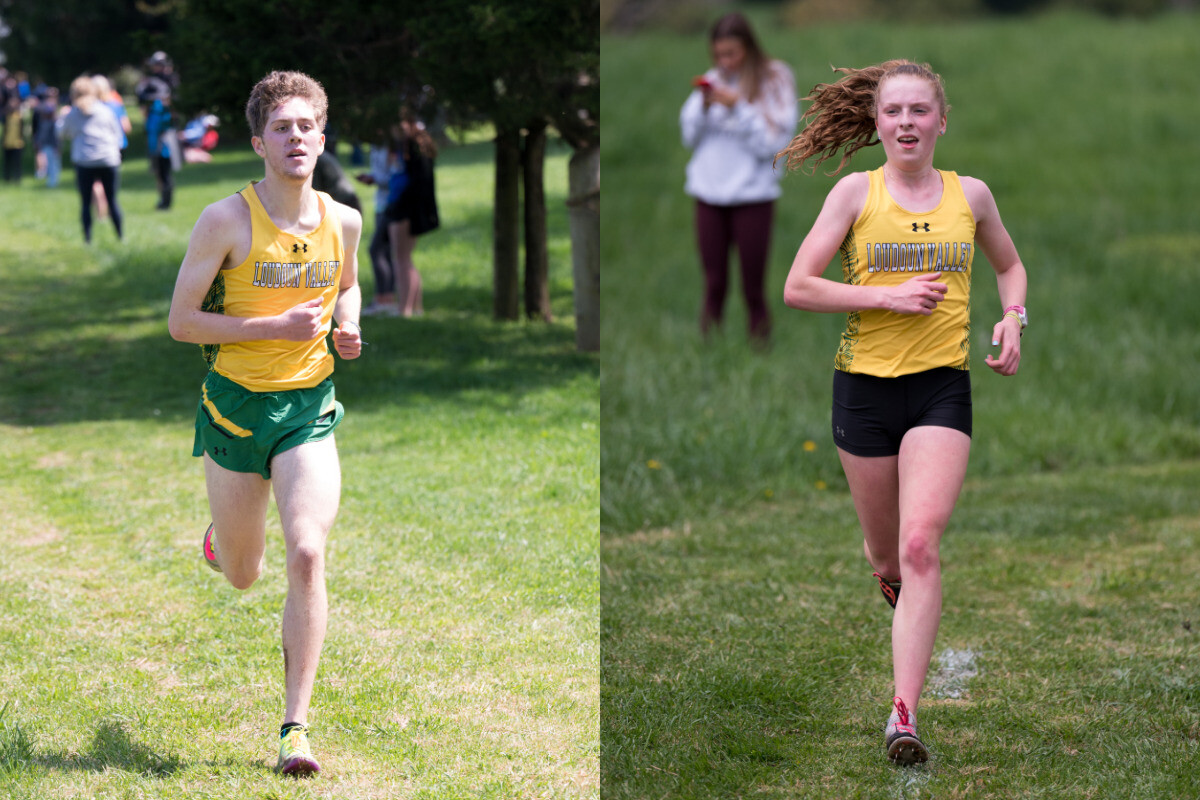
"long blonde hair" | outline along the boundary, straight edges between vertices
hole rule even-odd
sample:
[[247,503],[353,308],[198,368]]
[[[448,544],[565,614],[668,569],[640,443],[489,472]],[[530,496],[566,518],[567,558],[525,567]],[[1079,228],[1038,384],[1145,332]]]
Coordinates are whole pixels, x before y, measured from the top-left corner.
[[817,84],[804,100],[812,102],[801,118],[807,125],[775,159],[785,157],[788,170],[802,168],[809,159],[816,159],[810,171],[842,150],[841,160],[832,175],[839,174],[857,150],[880,143],[876,135],[876,109],[879,89],[886,80],[899,75],[917,76],[927,81],[934,87],[936,99],[944,116],[949,110],[942,79],[929,65],[899,59],[860,69],[836,68],[846,76],[832,83]]
[[93,77],[86,75],[81,75],[72,81],[69,91],[71,103],[84,114],[90,116],[96,103],[99,99],[99,92]]

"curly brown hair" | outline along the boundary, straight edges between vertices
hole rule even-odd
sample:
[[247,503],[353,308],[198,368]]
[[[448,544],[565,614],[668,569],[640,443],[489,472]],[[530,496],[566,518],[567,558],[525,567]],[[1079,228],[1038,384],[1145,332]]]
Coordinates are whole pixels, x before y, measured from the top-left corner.
[[312,105],[318,126],[324,128],[327,120],[328,100],[324,89],[320,83],[304,73],[287,71],[272,71],[258,82],[252,90],[244,112],[253,137],[262,137],[271,112],[282,103],[292,98],[297,97],[307,101]]
[[810,171],[842,151],[841,161],[831,175],[838,175],[857,150],[880,143],[876,135],[876,108],[879,89],[887,79],[901,75],[912,75],[926,80],[934,87],[936,99],[944,116],[949,110],[942,79],[928,64],[919,64],[902,58],[861,69],[834,68],[846,76],[832,83],[817,84],[804,100],[812,102],[801,118],[807,124],[783,151],[777,154],[776,160],[785,157],[788,170],[801,168],[811,159],[815,159]]

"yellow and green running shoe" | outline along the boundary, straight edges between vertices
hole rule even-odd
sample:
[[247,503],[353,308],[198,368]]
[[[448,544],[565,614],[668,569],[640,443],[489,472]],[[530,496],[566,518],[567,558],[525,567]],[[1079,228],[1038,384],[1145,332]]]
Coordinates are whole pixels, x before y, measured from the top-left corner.
[[312,754],[307,736],[308,730],[305,726],[296,726],[291,728],[282,736],[276,770],[280,774],[298,777],[308,777],[320,773],[320,766]]

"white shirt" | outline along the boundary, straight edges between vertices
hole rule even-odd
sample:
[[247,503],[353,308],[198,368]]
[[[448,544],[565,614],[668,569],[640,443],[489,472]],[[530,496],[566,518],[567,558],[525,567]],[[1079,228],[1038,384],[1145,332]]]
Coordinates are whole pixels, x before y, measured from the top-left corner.
[[[772,200],[780,196],[779,182],[786,168],[785,160],[773,167],[774,156],[791,142],[798,120],[798,106],[793,75],[789,67],[781,61],[771,61],[768,70],[768,76],[758,99],[752,103],[741,98],[732,108],[714,102],[705,110],[702,92],[698,89],[691,93],[680,112],[680,122],[683,144],[694,151],[687,166],[685,192],[711,205],[735,205]],[[730,79],[713,67],[705,75],[713,84],[736,90],[736,75]]]
[[86,167],[117,166],[121,164],[120,145],[125,135],[113,111],[98,99],[92,106],[91,114],[85,114],[77,107],[73,106],[67,115],[58,119],[55,124],[59,135],[71,138],[71,160],[74,165]]

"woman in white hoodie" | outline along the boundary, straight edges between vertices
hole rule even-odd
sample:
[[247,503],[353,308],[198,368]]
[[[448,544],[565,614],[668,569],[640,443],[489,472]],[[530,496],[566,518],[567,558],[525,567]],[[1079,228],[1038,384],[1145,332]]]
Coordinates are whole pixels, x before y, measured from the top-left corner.
[[71,108],[55,123],[60,136],[71,139],[71,160],[74,165],[81,202],[81,220],[85,242],[91,243],[93,186],[98,182],[101,186],[118,239],[122,237],[122,211],[117,199],[123,130],[115,114],[101,99],[97,85],[91,77],[84,75],[75,79],[70,86]]
[[760,46],[752,28],[744,16],[734,12],[716,20],[709,35],[713,67],[693,81],[695,88],[680,111],[683,144],[694,151],[688,164],[685,191],[696,200],[696,230],[705,279],[705,293],[700,320],[702,333],[721,325],[728,286],[728,264],[731,245],[738,249],[751,340],[763,346],[770,342],[771,320],[764,294],[775,199],[781,194],[778,183],[784,171],[773,166],[776,153],[788,146],[797,124],[798,106],[792,72],[785,63],[768,58]]

